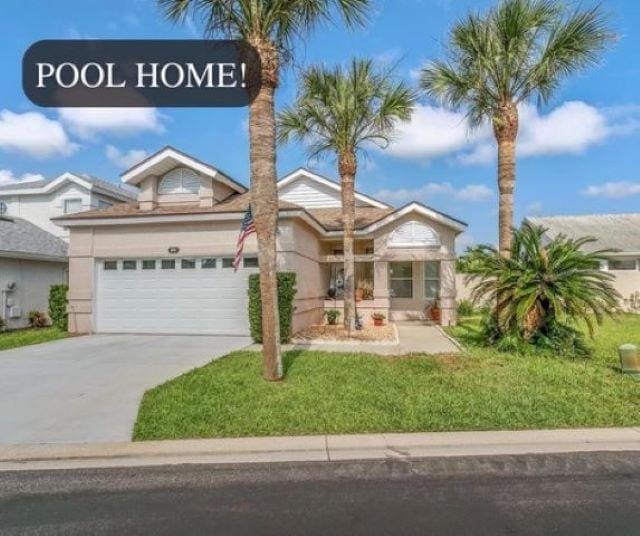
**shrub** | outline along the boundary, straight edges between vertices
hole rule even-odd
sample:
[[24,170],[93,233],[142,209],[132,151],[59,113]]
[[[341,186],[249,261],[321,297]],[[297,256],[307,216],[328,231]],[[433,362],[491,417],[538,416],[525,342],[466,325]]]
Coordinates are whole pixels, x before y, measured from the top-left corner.
[[462,317],[471,316],[477,313],[476,312],[473,302],[470,300],[460,300],[457,305],[457,311],[458,315]]
[[340,311],[336,309],[329,309],[324,312],[324,314],[326,318],[329,325],[336,325],[338,319],[341,315]]
[[[296,274],[292,272],[281,272],[277,274],[280,332],[280,339],[281,343],[287,343],[291,340],[293,314],[295,310],[293,306],[293,302],[296,292]],[[249,317],[251,337],[257,343],[262,343],[262,320],[261,299],[259,278],[259,274],[251,274],[249,277],[249,287],[248,291],[249,297]]]
[[45,313],[37,310],[31,310],[28,315],[28,319],[31,327],[36,328],[40,328],[48,326],[48,319]]
[[371,315],[371,317],[375,320],[385,320],[387,316],[380,312],[376,312]]
[[66,285],[54,285],[50,287],[49,300],[49,316],[53,325],[61,330],[66,331],[68,327],[67,298],[68,286]]
[[1,330],[5,327],[5,323],[4,318],[0,317],[0,330]]

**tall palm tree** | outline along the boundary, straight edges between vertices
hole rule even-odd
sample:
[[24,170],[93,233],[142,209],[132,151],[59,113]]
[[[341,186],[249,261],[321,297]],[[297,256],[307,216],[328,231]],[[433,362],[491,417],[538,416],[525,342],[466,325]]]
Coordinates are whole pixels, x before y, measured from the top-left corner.
[[263,353],[263,375],[268,380],[280,380],[283,374],[280,346],[279,321],[277,297],[276,235],[278,211],[274,99],[282,64],[291,58],[295,39],[309,34],[319,23],[330,20],[336,11],[349,27],[363,23],[371,0],[157,0],[169,20],[181,21],[191,13],[202,19],[207,35],[243,40],[255,49],[260,59],[260,84],[250,105],[249,135],[250,141],[251,204],[257,233],[262,311]]
[[421,86],[428,94],[456,110],[465,109],[471,126],[477,127],[486,121],[491,122],[498,149],[499,227],[499,249],[502,255],[509,256],[513,227],[513,197],[516,175],[516,140],[518,132],[518,105],[533,99],[545,104],[549,100],[564,78],[598,62],[601,54],[613,38],[600,7],[584,10],[567,11],[564,3],[556,0],[504,0],[484,15],[472,13],[454,26],[450,33],[445,60],[432,62],[421,71]]
[[403,83],[395,81],[388,70],[378,69],[371,60],[354,59],[347,68],[339,67],[328,69],[323,66],[312,68],[304,74],[300,92],[294,105],[282,111],[278,116],[278,140],[284,144],[292,137],[309,144],[312,157],[331,152],[336,157],[341,184],[342,208],[344,231],[344,324],[348,330],[352,329],[355,318],[355,290],[354,286],[355,268],[354,245],[355,217],[355,180],[358,163],[357,155],[368,144],[374,144],[384,148],[389,144],[396,122],[409,120],[415,101],[414,93]]

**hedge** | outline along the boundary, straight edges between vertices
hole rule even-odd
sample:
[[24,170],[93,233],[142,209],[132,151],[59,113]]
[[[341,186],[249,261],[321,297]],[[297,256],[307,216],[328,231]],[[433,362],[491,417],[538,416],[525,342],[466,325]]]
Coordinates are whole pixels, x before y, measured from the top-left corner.
[[[289,343],[292,333],[292,322],[294,310],[293,302],[296,292],[296,274],[292,272],[280,272],[277,274],[278,288],[278,297],[280,328],[280,339],[282,343]],[[261,300],[259,278],[259,274],[253,274],[249,276],[249,305],[248,310],[250,326],[251,336],[255,343],[262,343],[262,323]]]
[[51,286],[49,296],[49,316],[53,325],[64,331],[67,331],[68,327],[67,298],[68,286],[60,284]]

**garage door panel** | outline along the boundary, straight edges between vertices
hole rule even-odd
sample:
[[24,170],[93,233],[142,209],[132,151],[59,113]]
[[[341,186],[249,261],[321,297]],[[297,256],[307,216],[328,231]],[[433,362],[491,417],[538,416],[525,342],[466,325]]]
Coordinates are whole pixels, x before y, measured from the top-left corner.
[[155,270],[140,270],[141,263],[138,259],[137,270],[122,270],[122,262],[118,262],[118,270],[105,270],[102,262],[97,263],[97,296],[96,319],[97,330],[101,332],[212,334],[234,334],[249,335],[247,307],[248,303],[247,289],[249,273],[256,273],[257,269],[241,269],[235,274],[232,269],[201,269],[198,262],[196,269],[180,269],[180,260],[176,260],[176,269],[161,270],[159,261]]

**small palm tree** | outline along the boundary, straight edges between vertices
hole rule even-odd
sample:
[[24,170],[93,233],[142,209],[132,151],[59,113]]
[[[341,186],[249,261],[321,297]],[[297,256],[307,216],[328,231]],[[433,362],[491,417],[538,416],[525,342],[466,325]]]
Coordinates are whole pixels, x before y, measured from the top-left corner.
[[260,59],[259,88],[249,88],[257,93],[250,106],[249,134],[250,140],[251,198],[258,241],[262,311],[263,355],[263,372],[266,379],[277,380],[283,377],[280,343],[276,269],[276,233],[278,213],[274,100],[282,63],[292,58],[292,41],[301,36],[306,36],[321,22],[330,20],[335,10],[349,26],[363,23],[371,0],[157,0],[167,17],[175,21],[183,21],[191,12],[204,21],[206,34],[245,41],[255,49]]
[[592,336],[595,323],[600,324],[606,316],[618,311],[620,296],[612,285],[615,276],[598,269],[609,251],[585,252],[582,247],[596,240],[587,237],[575,240],[560,236],[545,244],[543,238],[546,229],[526,223],[515,232],[509,259],[500,255],[496,249],[488,246],[479,246],[467,253],[468,261],[466,265],[467,281],[476,283],[472,293],[472,300],[494,304],[493,315],[502,334],[516,334],[527,342],[540,333],[544,335],[558,326],[567,326],[578,320],[584,320]]
[[598,62],[601,53],[613,38],[599,7],[567,13],[563,2],[555,0],[502,0],[499,5],[484,15],[473,13],[455,25],[450,33],[447,60],[432,62],[421,71],[421,87],[431,96],[456,110],[465,109],[472,129],[487,121],[491,122],[498,147],[499,227],[499,247],[501,254],[508,255],[511,248],[513,220],[513,194],[515,185],[516,145],[519,124],[518,105],[535,98],[541,103],[547,103],[564,78]]
[[410,118],[415,99],[413,93],[404,83],[394,80],[391,72],[377,69],[372,61],[354,59],[347,68],[339,67],[331,69],[316,66],[305,73],[299,95],[293,106],[282,111],[278,117],[278,139],[283,144],[292,137],[309,144],[312,157],[330,153],[335,155],[341,182],[344,246],[344,324],[348,331],[352,329],[355,319],[355,268],[354,245],[355,217],[355,180],[358,163],[358,155],[369,143],[385,148],[388,144],[396,123]]

